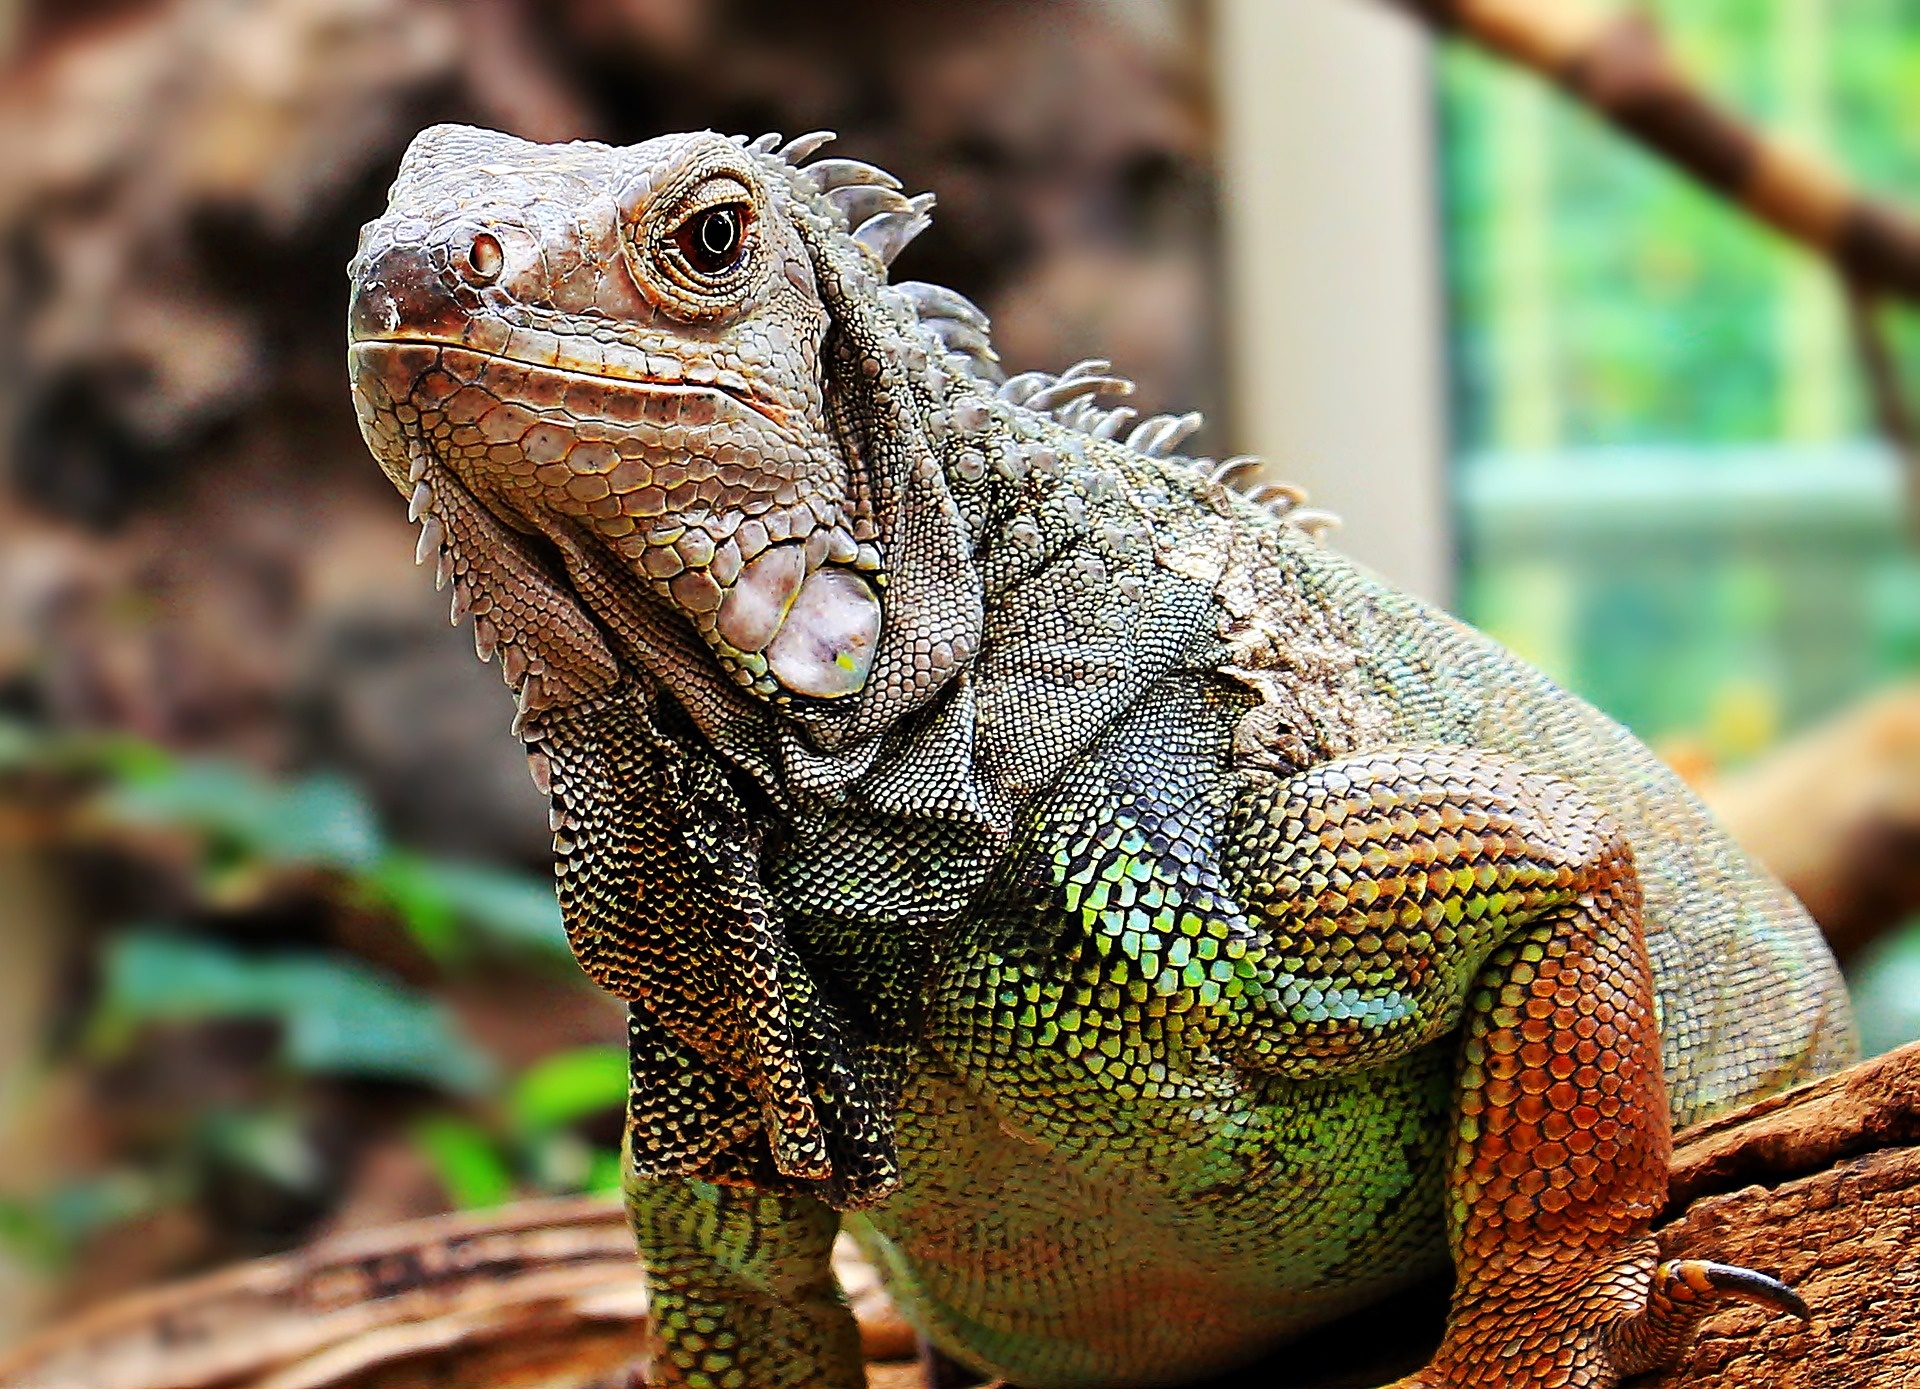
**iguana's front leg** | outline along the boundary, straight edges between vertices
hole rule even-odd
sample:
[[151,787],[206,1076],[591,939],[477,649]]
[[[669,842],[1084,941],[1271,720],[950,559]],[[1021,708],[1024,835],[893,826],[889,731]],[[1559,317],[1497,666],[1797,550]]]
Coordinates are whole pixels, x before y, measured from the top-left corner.
[[647,1383],[704,1389],[774,1389],[778,1386],[806,1386],[810,1389],[858,1389],[865,1381],[857,1325],[835,1282],[829,1258],[840,1218],[830,1207],[812,1197],[775,1195],[681,1179],[635,1179],[628,1184],[628,1211],[649,1280],[651,1351]]
[[1629,847],[1615,825],[1569,785],[1471,751],[1391,751],[1318,766],[1291,778],[1257,785],[1237,804],[1228,867],[1266,939],[1251,952],[1259,983],[1242,1032],[1226,1043],[1252,1065],[1302,1076],[1369,1067],[1462,1029],[1447,1217],[1457,1282],[1443,1347],[1404,1388],[1532,1389],[1566,1385],[1603,1389],[1672,1358],[1709,1304],[1727,1294],[1798,1310],[1793,1294],[1769,1278],[1712,1264],[1657,1264],[1648,1226],[1663,1197],[1671,1140],[1650,969],[1641,934],[1641,894]]
[[715,1389],[773,1389],[785,1385],[856,1389],[865,1382],[856,1326],[837,1290],[829,1260],[839,1218],[830,1204],[891,1172],[892,1136],[867,1117],[879,1109],[855,1051],[782,934],[783,923],[763,897],[754,833],[737,788],[702,749],[672,740],[646,687],[623,685],[594,705],[550,716],[528,729],[553,795],[562,917],[580,962],[600,983],[629,1000],[629,1100],[625,1163],[630,1219],[648,1276],[653,1353],[648,1383]]

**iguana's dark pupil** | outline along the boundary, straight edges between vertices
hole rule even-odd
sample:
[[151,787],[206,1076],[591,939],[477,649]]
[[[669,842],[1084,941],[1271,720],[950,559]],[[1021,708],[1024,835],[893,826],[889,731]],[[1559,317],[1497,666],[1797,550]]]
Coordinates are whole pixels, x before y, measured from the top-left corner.
[[741,246],[741,221],[738,211],[729,205],[709,209],[697,215],[683,237],[682,247],[695,269],[708,274],[716,274],[730,268]]

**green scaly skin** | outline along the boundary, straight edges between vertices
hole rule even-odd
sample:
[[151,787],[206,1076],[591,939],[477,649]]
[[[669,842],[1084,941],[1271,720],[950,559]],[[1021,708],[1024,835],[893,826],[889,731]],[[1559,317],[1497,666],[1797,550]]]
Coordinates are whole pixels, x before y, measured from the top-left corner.
[[613,150],[441,127],[419,136],[354,265],[353,387],[370,447],[423,522],[422,545],[514,685],[536,778],[551,792],[562,912],[584,967],[631,1004],[630,1210],[654,1291],[655,1384],[858,1386],[858,1339],[826,1261],[843,1220],[876,1258],[907,1317],[951,1357],[1027,1386],[1180,1383],[1245,1360],[1453,1261],[1457,1282],[1447,1341],[1409,1385],[1604,1386],[1670,1359],[1717,1296],[1797,1307],[1771,1279],[1715,1264],[1656,1264],[1646,1228],[1662,1196],[1671,1129],[1844,1063],[1855,1045],[1840,980],[1812,924],[1639,742],[1487,640],[1326,550],[1291,492],[1267,510],[1224,485],[1230,468],[1173,455],[1191,420],[1127,421],[1093,397],[1126,389],[1101,363],[1003,380],[978,311],[948,290],[887,282],[885,266],[926,220],[878,169],[699,134]]

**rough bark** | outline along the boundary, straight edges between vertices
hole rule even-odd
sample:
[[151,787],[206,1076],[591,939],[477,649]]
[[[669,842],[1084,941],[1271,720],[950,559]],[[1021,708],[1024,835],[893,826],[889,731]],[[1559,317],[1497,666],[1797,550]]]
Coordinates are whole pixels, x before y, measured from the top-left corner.
[[[427,1385],[591,1389],[628,1385],[644,1325],[645,1295],[616,1202],[580,1197],[399,1225],[333,1241],[119,1301],[73,1320],[0,1357],[0,1385],[60,1389],[404,1389]],[[1682,1367],[1649,1383],[1668,1389],[1739,1384],[1745,1389],[1914,1389],[1920,1376],[1920,1043],[1688,1132],[1678,1146],[1661,1242],[1668,1254],[1736,1261],[1785,1276],[1815,1309],[1808,1326],[1737,1304],[1708,1319]],[[1259,1383],[1376,1384],[1423,1353],[1439,1294],[1430,1289],[1320,1336],[1257,1379]],[[848,1253],[841,1270],[866,1334],[876,1389],[918,1384],[910,1334],[879,1292],[873,1273]]]
[[1815,1312],[1809,1325],[1740,1305],[1722,1311],[1706,1322],[1681,1368],[1650,1382],[1671,1389],[1712,1384],[1772,1389],[1912,1389],[1920,1384],[1920,1122],[1920,1043],[1690,1131],[1677,1151],[1662,1247],[1672,1255],[1726,1259],[1777,1274],[1797,1288]]

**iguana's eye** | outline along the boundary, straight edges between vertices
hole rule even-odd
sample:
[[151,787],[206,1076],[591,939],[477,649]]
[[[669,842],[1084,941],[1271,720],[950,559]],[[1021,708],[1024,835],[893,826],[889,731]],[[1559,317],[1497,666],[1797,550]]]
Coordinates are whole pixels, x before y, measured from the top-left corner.
[[690,267],[705,275],[718,276],[733,268],[741,258],[745,245],[745,230],[748,207],[742,203],[728,203],[701,209],[672,232],[671,239]]
[[[655,188],[652,175],[636,179],[619,197],[623,212],[622,245],[631,275],[643,294],[677,317],[696,322],[712,320],[740,310],[750,297],[754,270],[760,264],[767,227],[763,225],[760,198],[751,171],[703,163],[662,188]],[[717,154],[722,161],[737,153],[730,144]]]

